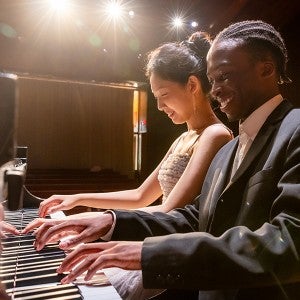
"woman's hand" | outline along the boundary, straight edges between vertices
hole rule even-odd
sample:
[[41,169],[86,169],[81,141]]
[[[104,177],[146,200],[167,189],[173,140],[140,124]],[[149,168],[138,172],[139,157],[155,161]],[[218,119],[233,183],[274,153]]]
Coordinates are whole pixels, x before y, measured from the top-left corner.
[[19,230],[18,230],[12,225],[4,221],[0,221],[0,236],[1,238],[5,238],[6,236],[5,232],[6,233],[12,234],[16,235],[19,235],[20,234]]
[[87,272],[84,279],[87,281],[91,279],[96,272],[104,268],[113,267],[117,267],[129,270],[137,270],[141,269],[141,262],[142,242],[104,242],[100,243],[93,243],[80,245],[65,258],[61,265],[57,270],[58,273],[71,272],[61,280],[62,284],[70,283],[87,270]]
[[21,233],[27,233],[35,228],[38,228],[33,232],[36,238],[35,245],[37,251],[41,250],[47,243],[59,241],[63,238],[65,239],[58,244],[63,250],[69,249],[81,243],[94,241],[105,235],[109,230],[113,223],[113,217],[111,213],[91,212],[87,213],[83,213],[69,216],[62,219],[46,219],[40,218],[36,219],[28,225],[26,227]]
[[41,202],[39,208],[39,216],[43,218],[48,214],[63,210],[68,210],[76,206],[77,206],[78,196],[78,195],[74,194],[76,195],[53,195],[47,199]]
[[2,250],[1,238],[5,238],[6,236],[5,232],[6,233],[10,233],[11,234],[18,235],[20,234],[19,230],[18,230],[12,225],[3,221],[4,217],[4,210],[2,205],[0,202],[0,253]]

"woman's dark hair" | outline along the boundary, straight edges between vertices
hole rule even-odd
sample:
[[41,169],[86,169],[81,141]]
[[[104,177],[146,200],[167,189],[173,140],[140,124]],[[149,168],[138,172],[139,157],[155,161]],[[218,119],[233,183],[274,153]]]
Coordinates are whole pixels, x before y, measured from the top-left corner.
[[247,21],[238,22],[231,25],[223,30],[218,34],[214,40],[214,43],[217,43],[221,41],[230,39],[240,41],[241,45],[247,47],[252,54],[254,58],[259,59],[264,59],[264,56],[271,54],[276,64],[277,69],[279,76],[279,83],[288,83],[292,81],[289,78],[286,73],[286,67],[288,59],[288,55],[286,47],[282,37],[279,32],[275,30],[273,26],[260,20],[245,20]]
[[157,48],[149,53],[146,66],[146,75],[148,78],[154,73],[161,77],[163,79],[185,84],[187,83],[189,76],[194,75],[200,80],[204,93],[208,93],[210,89],[210,85],[207,78],[206,71],[207,67],[206,62],[206,56],[211,44],[211,41],[208,34],[201,32],[197,32],[192,34],[189,39],[180,43],[176,42],[171,43],[166,43]]

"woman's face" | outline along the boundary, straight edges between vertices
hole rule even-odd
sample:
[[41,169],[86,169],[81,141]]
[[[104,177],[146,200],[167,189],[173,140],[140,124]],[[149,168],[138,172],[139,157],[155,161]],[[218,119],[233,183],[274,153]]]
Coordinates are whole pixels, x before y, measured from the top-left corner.
[[153,73],[150,77],[150,81],[151,89],[157,101],[157,106],[158,110],[162,111],[167,114],[174,124],[181,124],[186,122],[191,116],[193,112],[194,108],[192,98],[193,95],[189,88],[189,83],[183,85],[177,82],[162,79],[157,75]]

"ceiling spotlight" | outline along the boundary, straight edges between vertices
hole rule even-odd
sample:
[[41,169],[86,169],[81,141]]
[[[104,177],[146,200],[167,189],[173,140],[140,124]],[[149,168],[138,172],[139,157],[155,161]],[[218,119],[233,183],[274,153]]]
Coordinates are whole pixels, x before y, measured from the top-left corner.
[[122,6],[120,2],[116,1],[110,1],[107,5],[106,10],[107,14],[111,17],[113,18],[117,18],[121,16],[123,11],[122,10]]
[[180,17],[175,17],[172,22],[173,26],[177,28],[178,28],[182,27],[184,23],[183,24],[183,19]]
[[194,21],[191,22],[191,27],[195,28],[198,27],[198,22]]

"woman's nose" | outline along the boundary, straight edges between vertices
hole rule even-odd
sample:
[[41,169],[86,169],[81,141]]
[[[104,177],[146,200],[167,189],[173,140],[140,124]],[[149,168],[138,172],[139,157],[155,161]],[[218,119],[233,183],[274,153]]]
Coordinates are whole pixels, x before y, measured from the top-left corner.
[[157,109],[161,111],[162,111],[164,106],[165,106],[162,100],[158,98],[157,99]]

